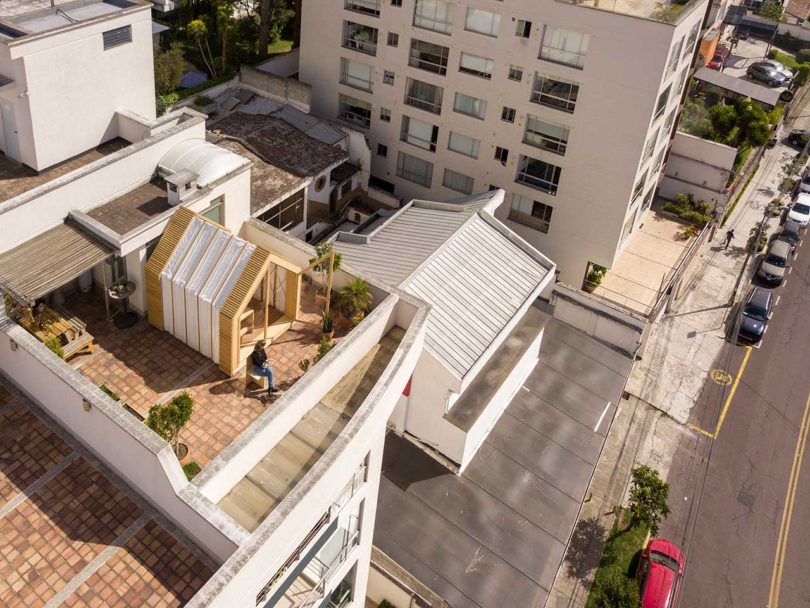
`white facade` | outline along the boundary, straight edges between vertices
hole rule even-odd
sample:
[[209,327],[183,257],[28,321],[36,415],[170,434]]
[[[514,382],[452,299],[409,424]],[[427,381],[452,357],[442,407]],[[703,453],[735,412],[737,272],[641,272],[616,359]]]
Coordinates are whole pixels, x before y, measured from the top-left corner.
[[[53,13],[55,8],[17,17],[8,23],[22,31],[31,33],[16,37],[0,34],[0,103],[2,126],[0,133],[0,151],[39,172],[121,135],[116,121],[111,119],[119,109],[125,109],[146,119],[155,118],[151,5],[138,1],[121,2],[123,8],[97,18],[83,18],[79,11],[75,24],[65,20],[63,27],[56,20],[54,29],[38,25],[45,13]],[[70,3],[58,7],[68,15],[75,10]]]
[[[562,281],[579,285],[590,261],[609,268],[622,250],[622,245],[652,200],[706,7],[706,1],[684,5],[674,24],[560,2],[435,2],[403,0],[400,7],[384,0],[303,1],[300,79],[313,85],[313,111],[366,129],[372,150],[372,176],[396,185],[396,193],[406,198],[448,199],[498,186],[506,190],[508,203],[499,212],[514,230],[559,263]],[[574,103],[571,82],[579,86]]]

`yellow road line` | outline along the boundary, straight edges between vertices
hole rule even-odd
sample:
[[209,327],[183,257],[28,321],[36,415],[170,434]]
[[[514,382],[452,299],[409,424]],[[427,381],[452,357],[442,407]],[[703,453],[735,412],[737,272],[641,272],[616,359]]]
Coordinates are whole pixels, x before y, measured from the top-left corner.
[[712,439],[716,439],[719,434],[733,398],[735,394],[741,378],[747,365],[752,349],[750,345],[745,346],[746,351],[742,362],[734,380],[719,417],[714,433],[712,433],[690,423],[687,426],[691,429],[704,435]]
[[779,596],[788,537],[792,516],[799,476],[804,453],[810,428],[810,395],[808,395],[797,441],[788,487],[777,546],[768,605],[768,608],[778,608]]

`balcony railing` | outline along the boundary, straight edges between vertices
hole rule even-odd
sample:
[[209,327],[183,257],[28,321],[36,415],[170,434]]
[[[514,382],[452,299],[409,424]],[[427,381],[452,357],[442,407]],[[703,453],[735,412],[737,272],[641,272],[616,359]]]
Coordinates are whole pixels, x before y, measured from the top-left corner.
[[346,539],[335,557],[327,564],[324,563],[316,557],[313,558],[309,565],[310,570],[315,573],[318,579],[312,590],[301,600],[293,605],[292,608],[309,608],[317,603],[325,596],[329,581],[334,574],[347,560],[350,553],[359,543],[359,531],[356,531]]
[[380,13],[380,0],[345,0],[344,8],[349,10],[379,17]]

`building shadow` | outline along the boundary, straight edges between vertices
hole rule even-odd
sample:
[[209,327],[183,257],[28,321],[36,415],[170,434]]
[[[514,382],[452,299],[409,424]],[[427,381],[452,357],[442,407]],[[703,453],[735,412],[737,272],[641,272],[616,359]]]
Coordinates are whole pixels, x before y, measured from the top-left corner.
[[602,556],[602,544],[606,529],[596,518],[581,519],[574,529],[564,561],[565,561],[568,576],[584,582],[598,566]]

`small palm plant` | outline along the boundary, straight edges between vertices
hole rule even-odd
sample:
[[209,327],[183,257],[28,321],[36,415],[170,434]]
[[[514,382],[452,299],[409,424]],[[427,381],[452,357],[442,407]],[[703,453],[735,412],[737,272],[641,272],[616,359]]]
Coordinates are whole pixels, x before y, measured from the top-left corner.
[[355,278],[340,289],[337,295],[337,306],[343,315],[345,317],[351,321],[351,326],[354,326],[362,320],[370,307],[373,299],[368,282],[359,278]]

